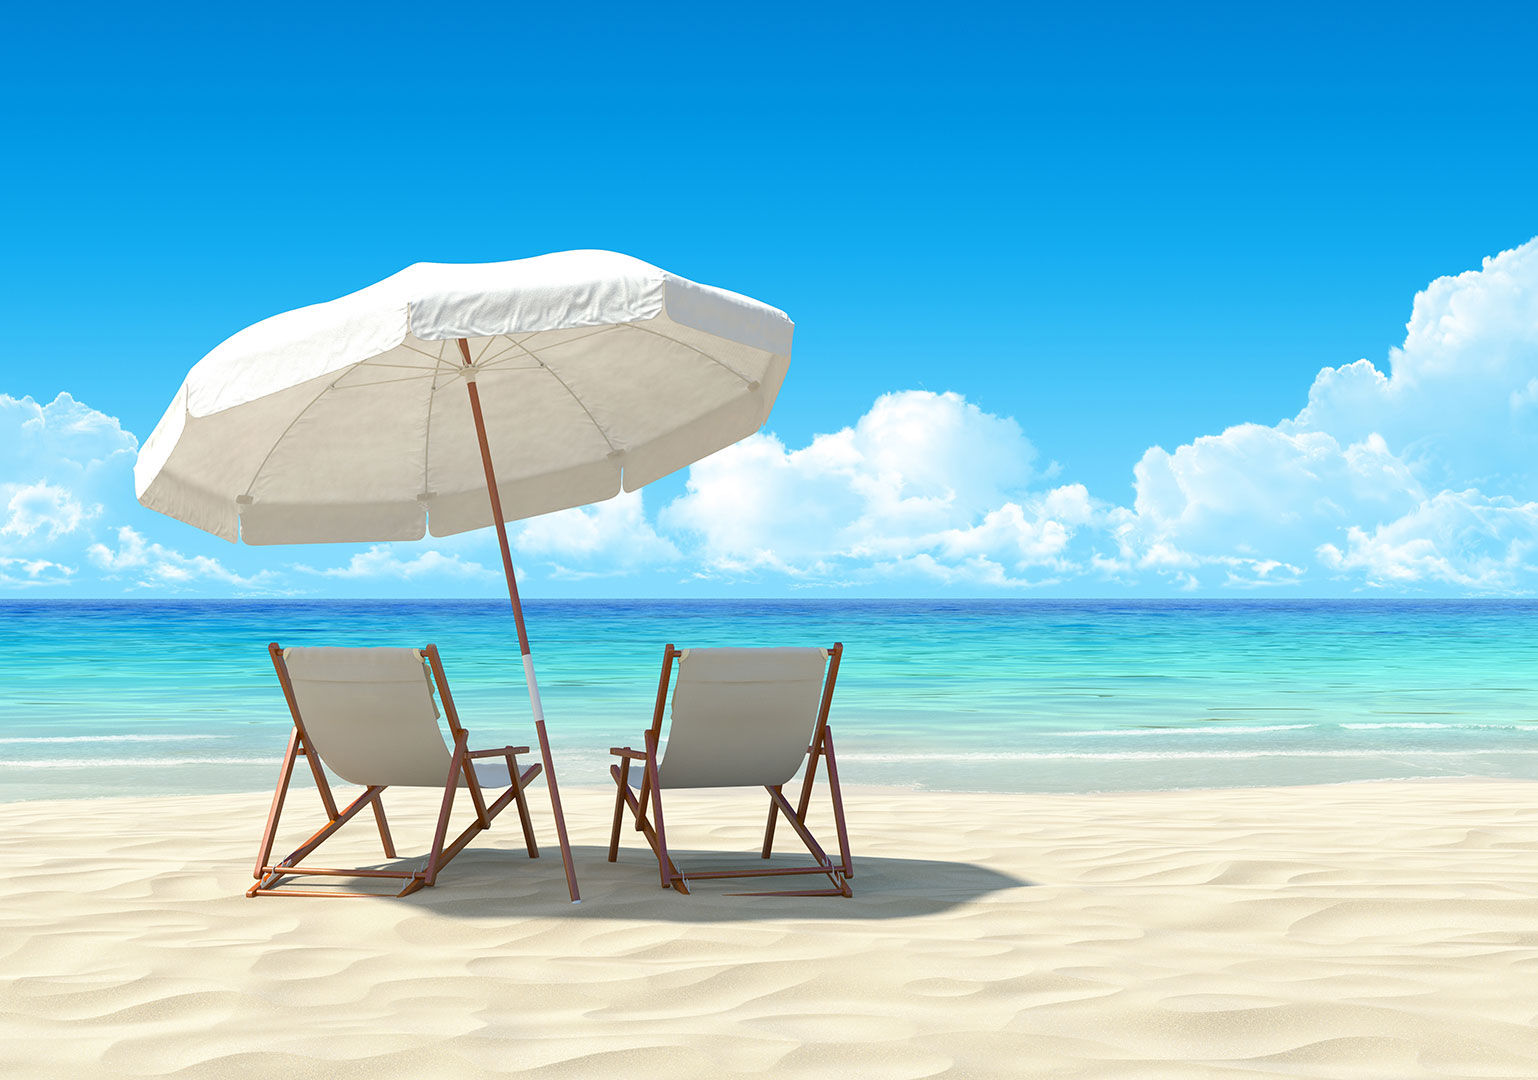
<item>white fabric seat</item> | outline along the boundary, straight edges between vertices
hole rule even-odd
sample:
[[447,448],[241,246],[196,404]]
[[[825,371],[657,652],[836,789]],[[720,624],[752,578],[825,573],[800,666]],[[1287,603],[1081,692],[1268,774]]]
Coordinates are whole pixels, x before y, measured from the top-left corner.
[[[484,759],[476,760],[473,764],[476,779],[483,787],[502,788],[510,786],[512,782],[506,759]],[[462,785],[466,781],[461,780]]]
[[[316,751],[336,775],[359,785],[443,787],[451,762],[451,753],[439,724],[431,674],[419,649],[399,648],[294,647],[283,650],[294,692]],[[484,786],[504,788],[512,784],[506,759],[479,759],[472,762],[477,780]]]
[[305,728],[317,753],[333,772],[352,783],[363,785],[443,787],[452,758],[439,727],[430,674],[419,650],[403,648],[292,647],[284,650],[284,658]]
[[777,786],[789,782],[806,758],[818,712],[828,651],[820,647],[794,648],[726,648],[686,649],[680,654],[668,738],[658,768],[660,787],[667,788]]

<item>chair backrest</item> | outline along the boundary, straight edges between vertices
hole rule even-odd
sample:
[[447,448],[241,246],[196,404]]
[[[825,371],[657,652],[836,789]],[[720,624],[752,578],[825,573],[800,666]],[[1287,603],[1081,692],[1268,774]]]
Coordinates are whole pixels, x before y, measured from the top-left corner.
[[419,650],[395,647],[357,648],[327,647],[292,647],[281,652],[307,738],[326,765],[344,779],[357,784],[443,787],[452,759],[438,725],[430,673]]
[[667,746],[657,769],[661,788],[779,785],[790,781],[805,758],[814,730],[822,697],[828,650],[813,648],[732,648],[688,649],[679,654]]

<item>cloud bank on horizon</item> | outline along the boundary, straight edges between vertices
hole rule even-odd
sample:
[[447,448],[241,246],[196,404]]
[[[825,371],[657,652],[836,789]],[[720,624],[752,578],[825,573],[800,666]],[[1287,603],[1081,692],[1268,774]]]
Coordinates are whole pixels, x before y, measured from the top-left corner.
[[[1538,471],[1531,467],[1538,444],[1538,242],[1536,238],[1459,275],[1439,278],[1416,296],[1403,345],[1390,350],[1385,371],[1365,359],[1319,372],[1298,415],[1275,424],[1241,423],[1168,450],[1151,446],[1132,467],[1135,496],[1130,506],[1102,499],[1046,464],[1020,425],[954,393],[905,390],[884,394],[854,424],[793,448],[762,432],[691,467],[681,493],[650,512],[641,492],[521,523],[514,531],[520,567],[556,580],[612,579],[617,593],[628,581],[702,582],[737,588],[996,592],[1049,588],[1083,594],[1270,590],[1299,596],[1347,593],[1525,595],[1538,591]],[[95,596],[121,593],[326,594],[340,582],[410,583],[419,590],[493,586],[499,574],[489,531],[428,543],[359,545],[341,553],[322,547],[268,554],[253,572],[232,568],[229,545],[168,522],[135,503],[130,472],[139,441],[114,419],[65,393],[45,404],[0,394],[0,591]]]

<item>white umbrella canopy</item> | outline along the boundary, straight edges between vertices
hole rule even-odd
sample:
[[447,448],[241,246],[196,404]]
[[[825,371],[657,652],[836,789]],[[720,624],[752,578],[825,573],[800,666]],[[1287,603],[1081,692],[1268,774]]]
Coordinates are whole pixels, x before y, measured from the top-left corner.
[[[134,473],[142,504],[220,536],[253,544],[401,540],[450,535],[492,524],[481,459],[461,383],[474,377],[483,404],[506,521],[603,500],[645,485],[761,428],[788,368],[793,324],[782,312],[737,294],[687,281],[629,256],[582,250],[495,264],[418,264],[346,297],[273,316],[232,336],[195,365],[142,449]],[[467,341],[472,364],[463,363],[460,340]]]
[[579,898],[504,522],[603,500],[648,483],[747,436],[763,425],[789,366],[793,325],[784,313],[745,296],[692,282],[628,256],[602,251],[573,251],[492,264],[417,264],[349,296],[273,316],[230,337],[194,366],[141,451],[135,467],[136,492],[143,505],[230,540],[258,544],[408,540],[495,525],[571,898]]

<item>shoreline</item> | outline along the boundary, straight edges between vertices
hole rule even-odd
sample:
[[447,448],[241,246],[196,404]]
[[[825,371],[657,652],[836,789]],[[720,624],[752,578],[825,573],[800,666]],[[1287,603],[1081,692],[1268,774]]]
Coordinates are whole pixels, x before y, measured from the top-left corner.
[[[1538,781],[1434,778],[1305,786],[1082,794],[937,793],[855,785],[844,788],[855,871],[853,899],[729,897],[721,883],[704,883],[689,897],[658,889],[655,862],[634,832],[622,833],[620,861],[605,861],[613,788],[562,784],[584,903],[568,904],[542,785],[530,791],[542,857],[527,859],[515,821],[476,839],[431,887],[403,900],[244,898],[269,793],[23,801],[0,805],[0,847],[11,871],[0,881],[0,1070],[30,1077],[336,1075],[490,1076],[495,1075],[777,1076],[1007,1074],[1089,1077],[1391,1076],[1538,1076],[1538,990]],[[764,809],[750,792],[670,792],[669,841],[685,869],[757,852]],[[437,798],[433,792],[385,794],[401,855],[422,852]],[[340,833],[326,859],[379,862],[378,836],[366,820]],[[316,803],[293,791],[282,837],[302,839],[320,816]],[[827,833],[826,803],[816,798],[810,824]]]
[[[846,791],[924,795],[1041,798],[1135,797],[1180,794],[1351,787],[1361,785],[1410,784],[1538,784],[1538,777],[1530,778],[1465,774],[1345,778],[1337,780],[1303,779],[1293,782],[1240,783],[1154,787],[1098,788],[1075,790],[1010,790],[940,786],[922,784],[906,785],[845,780]],[[260,796],[270,798],[273,788],[269,786],[190,792],[156,792],[68,795],[8,796],[0,791],[0,814],[8,807],[55,803],[62,805],[120,800],[127,802],[162,799],[236,799]],[[563,778],[559,780],[561,791],[602,791],[612,798],[613,786],[582,781],[571,782]],[[315,790],[313,782],[302,770],[295,770],[291,791]],[[335,792],[350,790],[346,782],[327,774]],[[275,758],[270,763],[275,774],[282,760]],[[540,787],[536,786],[530,797],[538,800]]]

